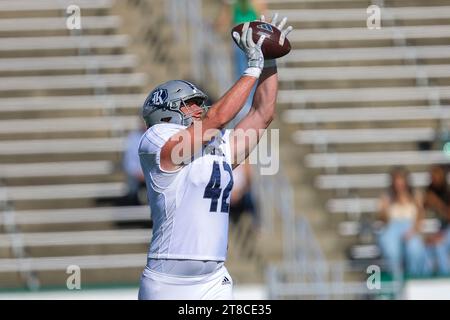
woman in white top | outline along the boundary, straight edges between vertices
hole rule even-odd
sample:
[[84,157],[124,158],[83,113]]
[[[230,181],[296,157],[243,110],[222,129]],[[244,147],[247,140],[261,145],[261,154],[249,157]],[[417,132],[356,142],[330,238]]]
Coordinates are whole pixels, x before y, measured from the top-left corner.
[[419,231],[421,221],[423,218],[423,209],[419,195],[414,193],[408,182],[408,174],[406,170],[398,168],[392,171],[391,176],[391,185],[388,194],[383,194],[380,199],[380,218],[385,224],[385,225],[379,236],[379,242],[382,253],[390,273],[399,273],[404,267],[408,275],[413,276],[422,276],[428,274],[425,246]]

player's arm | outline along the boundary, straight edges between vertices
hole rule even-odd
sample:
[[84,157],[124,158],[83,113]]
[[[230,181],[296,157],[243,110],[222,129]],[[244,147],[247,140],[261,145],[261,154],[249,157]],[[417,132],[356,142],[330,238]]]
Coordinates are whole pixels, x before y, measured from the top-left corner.
[[245,45],[245,52],[248,58],[249,67],[246,70],[243,75],[233,86],[230,90],[226,93],[209,109],[204,118],[199,124],[196,123],[188,128],[179,132],[170,138],[161,149],[160,160],[161,169],[168,171],[174,171],[186,163],[202,148],[203,144],[209,141],[230,121],[235,117],[244,105],[252,89],[260,75],[263,67],[264,61],[261,50],[261,46],[265,36],[261,36],[257,44],[252,41],[252,30],[250,27],[243,36]]
[[245,160],[258,143],[265,130],[270,124],[274,117],[276,101],[278,89],[278,81],[277,68],[276,67],[265,68],[262,73],[257,85],[253,100],[252,105],[248,113],[237,125],[231,134],[230,139],[233,163],[233,169]]
[[[263,134],[274,118],[276,102],[278,90],[278,78],[276,60],[266,60],[263,71],[259,79],[253,99],[252,105],[248,113],[236,126],[230,137],[231,151],[232,149],[233,168],[237,166],[246,159],[258,143]],[[273,27],[277,28],[286,36],[293,29],[290,26],[284,30],[282,30],[287,21],[286,17],[276,26],[277,14],[275,14],[271,23]],[[264,22],[264,15],[260,18]]]

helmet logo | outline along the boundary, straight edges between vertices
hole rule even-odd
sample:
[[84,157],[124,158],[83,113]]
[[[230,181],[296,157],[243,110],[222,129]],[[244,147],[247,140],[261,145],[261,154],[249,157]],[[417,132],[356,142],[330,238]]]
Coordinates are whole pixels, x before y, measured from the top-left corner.
[[168,97],[168,94],[166,89],[159,89],[155,91],[152,94],[151,98],[150,98],[153,105],[160,105],[164,104],[164,103]]

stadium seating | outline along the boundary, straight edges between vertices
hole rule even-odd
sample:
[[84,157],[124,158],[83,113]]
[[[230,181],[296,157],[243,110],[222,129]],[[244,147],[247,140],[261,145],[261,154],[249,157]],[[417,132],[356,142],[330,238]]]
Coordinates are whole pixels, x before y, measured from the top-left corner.
[[322,65],[332,62],[351,62],[364,61],[369,64],[378,61],[401,61],[406,62],[415,60],[440,59],[450,59],[450,50],[447,46],[431,45],[429,46],[401,47],[372,47],[340,48],[318,49],[310,49],[294,50],[287,56],[283,60],[294,65],[298,65],[315,62]]
[[[388,173],[372,173],[370,174],[350,174],[328,175],[318,175],[315,181],[316,188],[324,189],[343,189],[366,188],[387,188],[390,184],[390,178]],[[424,187],[428,185],[430,181],[429,173],[425,172],[415,172],[411,174],[411,185],[415,187]],[[450,181],[450,175],[447,180]]]
[[71,56],[51,57],[29,58],[8,58],[0,59],[0,73],[13,72],[20,72],[68,70],[75,70],[104,69],[111,69],[132,68],[136,66],[136,58],[132,55],[127,54],[123,55],[99,55],[94,57],[90,56]]
[[393,128],[361,129],[332,129],[304,130],[293,133],[293,140],[299,144],[341,144],[374,143],[380,143],[416,141],[432,141],[435,137],[435,132],[433,128]]
[[112,161],[105,161],[100,160],[96,161],[78,161],[48,162],[36,163],[0,164],[0,173],[3,179],[31,177],[38,177],[59,176],[64,175],[68,176],[73,175],[103,175],[112,174],[115,169]]
[[449,106],[431,107],[421,106],[415,107],[379,107],[375,108],[359,107],[357,112],[352,108],[334,108],[312,109],[294,109],[286,110],[283,114],[283,120],[288,123],[298,123],[305,124],[309,123],[316,124],[336,123],[345,122],[355,123],[362,122],[381,122],[421,120],[448,120],[450,117],[450,110]]
[[[1,0],[0,5],[0,165],[0,291],[21,288],[36,290],[49,287],[66,288],[68,267],[77,266],[82,270],[82,287],[105,285],[138,285],[140,274],[146,262],[146,254],[152,233],[149,206],[131,206],[123,200],[127,196],[128,188],[121,162],[128,132],[141,127],[140,108],[150,88],[170,78],[184,78],[192,81],[189,50],[175,43],[163,15],[164,7],[152,1],[72,0]],[[252,221],[244,219],[230,235],[230,247],[234,247],[228,265],[236,281],[262,281],[264,271],[255,257],[253,241],[249,237]],[[66,8],[74,3],[81,8],[81,30],[68,30],[66,26]],[[218,85],[211,80],[211,86],[205,88],[207,92]],[[177,60],[171,58],[171,51],[176,53]],[[251,264],[246,257],[253,257]]]
[[[336,258],[336,252],[345,252],[354,241],[361,231],[364,224],[374,225],[378,208],[378,197],[389,185],[389,172],[393,166],[405,166],[412,172],[411,181],[414,188],[423,189],[429,182],[428,168],[434,164],[450,164],[450,156],[443,151],[443,144],[448,141],[450,88],[449,8],[447,1],[398,1],[328,0],[311,1],[305,0],[270,0],[269,7],[287,17],[296,30],[289,36],[294,50],[280,61],[280,91],[278,99],[282,142],[295,144],[295,149],[285,148],[284,163],[288,165],[291,180],[296,189],[298,211],[309,218],[329,259]],[[367,7],[374,4],[381,6],[381,29],[366,28]],[[433,220],[427,219],[423,230],[437,230]],[[335,231],[335,236],[325,234],[330,228]]]
[[7,55],[18,56],[28,54],[35,51],[42,51],[50,53],[57,50],[73,50],[88,49],[93,52],[102,49],[110,49],[125,48],[129,41],[128,36],[118,35],[95,35],[89,36],[85,36],[78,36],[74,38],[70,36],[62,36],[38,37],[42,39],[36,39],[36,37],[24,37],[21,39],[15,37],[13,38],[6,38],[0,39],[0,58]]
[[[127,194],[126,181],[120,167],[126,133],[138,127],[138,110],[150,86],[179,73],[166,48],[172,40],[164,42],[160,33],[161,16],[151,20],[138,39],[126,32],[134,27],[123,23],[123,16],[113,7],[126,2],[109,0],[1,0],[0,5],[0,239],[0,288],[65,286],[68,266],[75,265],[82,269],[84,284],[137,283],[144,263],[151,232],[146,226],[125,226],[128,222],[149,221],[149,208],[142,206],[113,207],[108,201]],[[383,0],[381,29],[366,29],[367,7],[373,3],[367,0],[267,0],[270,9],[288,17],[295,30],[289,37],[293,46],[292,52],[279,61],[280,88],[275,126],[281,129],[281,155],[283,166],[294,186],[296,211],[308,217],[328,258],[342,257],[349,244],[359,237],[364,223],[377,228],[378,196],[389,183],[387,172],[394,166],[404,165],[412,172],[411,181],[416,188],[423,188],[429,180],[428,169],[431,164],[450,164],[450,157],[442,151],[442,144],[447,141],[450,115],[450,24],[450,8],[445,0]],[[249,240],[241,230],[251,228],[249,220],[230,232],[230,261],[238,261],[241,254],[250,255],[249,243],[255,241],[267,252],[279,247],[271,246],[281,236],[272,232],[270,241]],[[236,281],[252,281],[264,274],[263,266],[244,262],[230,267]],[[65,23],[66,7],[76,3],[83,9],[82,30],[67,30]],[[133,54],[141,50],[158,58],[157,63],[143,63]],[[181,45],[176,51],[178,58],[188,60],[185,50]],[[429,218],[423,227],[425,231],[437,227]],[[169,65],[170,76],[161,72],[163,63]],[[143,42],[147,51],[137,48],[137,42]],[[277,230],[280,221],[274,221],[273,230]],[[98,198],[105,202],[98,208]]]
[[341,167],[350,167],[389,166],[414,165],[429,166],[433,164],[446,164],[449,160],[448,156],[439,150],[434,151],[387,151],[365,152],[328,153],[310,154],[306,157],[305,161],[308,166],[317,168],[326,167],[338,168]]
[[56,96],[9,98],[4,98],[0,99],[0,102],[2,106],[2,112],[25,111],[29,113],[33,113],[33,111],[44,111],[49,110],[53,112],[56,112],[60,110],[98,110],[106,113],[120,108],[133,109],[134,112],[136,107],[145,97],[141,94],[99,95]]
[[[42,0],[38,2],[26,0],[5,0],[0,3],[0,12],[4,13],[15,12],[26,12],[30,11],[34,12],[47,11],[56,11],[58,12],[65,9],[69,5],[74,3],[73,1],[65,0],[61,1],[47,0]],[[110,9],[113,3],[113,0],[77,0],[76,3],[84,9],[90,10],[95,9],[95,10],[104,9]]]
[[[131,36],[122,33],[122,17],[113,14],[114,1],[106,0],[57,1],[53,0],[0,1],[0,119],[0,289],[27,287],[31,288],[33,283],[45,287],[51,285],[65,288],[66,270],[69,265],[78,265],[84,274],[84,284],[119,283],[137,283],[146,259],[146,252],[151,235],[149,207],[143,206],[129,206],[113,207],[107,201],[125,196],[128,191],[125,176],[120,168],[127,132],[139,128],[138,109],[144,99],[149,79],[144,73],[136,71],[139,62],[136,56],[127,51]],[[73,3],[82,7],[82,30],[68,30],[66,24],[66,7]]]
[[[31,229],[33,226],[38,227],[44,224],[66,224],[70,225],[82,223],[91,223],[116,221],[143,220],[149,218],[149,210],[147,206],[134,206],[130,207],[100,207],[94,208],[62,209],[23,210],[15,212],[14,217],[15,223],[23,228]],[[2,218],[0,221],[1,226],[9,222]]]

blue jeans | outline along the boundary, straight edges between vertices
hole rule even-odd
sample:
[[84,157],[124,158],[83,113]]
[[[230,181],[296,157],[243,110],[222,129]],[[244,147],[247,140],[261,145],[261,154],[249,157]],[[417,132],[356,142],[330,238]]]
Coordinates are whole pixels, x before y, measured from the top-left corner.
[[407,273],[412,276],[424,276],[430,273],[429,267],[427,263],[427,258],[425,245],[420,235],[415,235],[406,241],[403,236],[413,227],[414,221],[393,220],[387,224],[385,228],[381,233],[379,237],[379,243],[383,256],[386,260],[389,271],[393,273],[398,273],[405,267]]
[[427,253],[430,265],[433,265],[435,260],[436,275],[445,276],[450,275],[450,262],[449,258],[450,246],[450,228],[448,228],[443,231],[444,233],[444,238],[438,243],[431,245],[427,248]]

